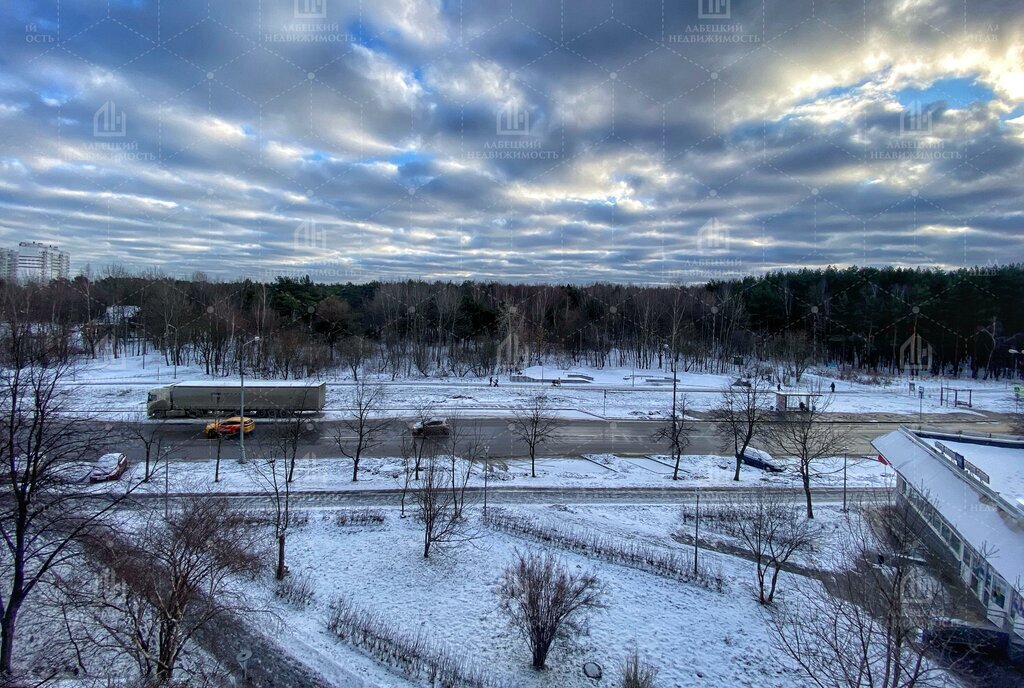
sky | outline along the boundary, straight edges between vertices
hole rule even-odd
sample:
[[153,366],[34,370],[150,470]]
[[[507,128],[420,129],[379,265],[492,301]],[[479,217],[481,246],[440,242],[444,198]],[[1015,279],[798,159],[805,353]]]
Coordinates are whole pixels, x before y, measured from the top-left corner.
[[100,274],[111,265],[188,277],[196,270],[221,279],[308,275],[323,282],[410,278],[562,283],[619,282],[672,285],[814,266],[877,265],[951,268],[1020,262],[1024,256],[1024,6],[1018,2],[730,0],[79,0],[10,1],[0,16],[0,248],[31,240],[55,243],[71,253],[72,271]]

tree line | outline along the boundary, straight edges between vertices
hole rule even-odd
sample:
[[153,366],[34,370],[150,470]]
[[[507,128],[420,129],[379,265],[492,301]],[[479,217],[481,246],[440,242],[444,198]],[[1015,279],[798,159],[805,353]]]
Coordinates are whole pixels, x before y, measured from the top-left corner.
[[[620,284],[560,285],[417,281],[326,284],[282,277],[272,282],[211,280],[199,272],[186,280],[158,274],[133,274],[118,267],[47,284],[5,285],[5,289],[24,290],[38,322],[59,321],[77,329],[81,349],[91,356],[122,356],[159,350],[168,365],[199,365],[212,376],[237,371],[240,362],[260,375],[288,378],[342,372],[357,378],[364,371],[392,376],[478,376],[512,372],[542,362],[571,366],[665,368],[701,372],[722,372],[737,362],[784,361],[796,376],[811,365],[830,365],[846,370],[891,375],[908,371],[988,378],[1019,374],[1020,358],[1009,351],[1024,349],[1024,267],[1018,264],[983,270],[915,270],[899,268],[809,269],[688,286],[649,286]],[[260,340],[243,351],[242,346],[256,337]]]

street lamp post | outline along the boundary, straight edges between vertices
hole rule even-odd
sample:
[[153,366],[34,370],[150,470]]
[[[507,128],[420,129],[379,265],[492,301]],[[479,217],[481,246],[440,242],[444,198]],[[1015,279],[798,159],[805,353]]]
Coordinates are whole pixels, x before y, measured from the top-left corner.
[[260,337],[256,336],[251,340],[243,344],[240,348],[239,370],[240,374],[240,426],[239,430],[240,448],[240,463],[246,463],[246,457],[244,440],[245,436],[245,410],[244,365],[244,351],[246,346],[260,341]]
[[700,506],[700,490],[699,486],[696,490],[696,515],[695,522],[694,545],[694,575],[696,578],[698,571],[698,560],[699,538]]
[[843,503],[842,512],[845,513],[847,512],[847,454],[848,453],[844,452],[843,477]]

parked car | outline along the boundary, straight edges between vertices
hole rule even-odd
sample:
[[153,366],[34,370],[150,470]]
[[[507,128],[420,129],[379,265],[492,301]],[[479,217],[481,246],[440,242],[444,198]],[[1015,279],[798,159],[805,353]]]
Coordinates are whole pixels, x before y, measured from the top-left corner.
[[414,437],[442,437],[447,436],[451,431],[446,419],[436,418],[427,420],[414,422],[410,424],[409,428]]
[[128,460],[125,454],[121,453],[108,453],[99,457],[96,461],[94,467],[87,477],[88,483],[95,483],[118,480],[123,475],[127,468],[128,464]]
[[240,430],[244,427],[244,433],[248,434],[252,432],[255,426],[254,419],[247,417],[234,416],[228,418],[211,422],[206,425],[205,429],[205,433],[208,438],[224,437],[237,436]]
[[764,451],[752,447],[748,447],[745,452],[743,458],[743,463],[749,466],[774,473],[783,472],[784,468],[774,463],[771,455]]

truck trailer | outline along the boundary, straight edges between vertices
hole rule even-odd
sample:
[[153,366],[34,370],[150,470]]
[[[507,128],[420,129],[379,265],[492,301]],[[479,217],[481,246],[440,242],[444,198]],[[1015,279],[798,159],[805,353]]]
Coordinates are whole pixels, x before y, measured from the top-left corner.
[[[150,417],[162,418],[175,417],[196,417],[208,415],[238,415],[240,411],[242,386],[239,381],[194,381],[177,383],[153,389],[148,392],[147,412]],[[326,382],[247,380],[244,385],[244,411],[246,416],[260,416],[273,417],[322,412],[326,402]]]

